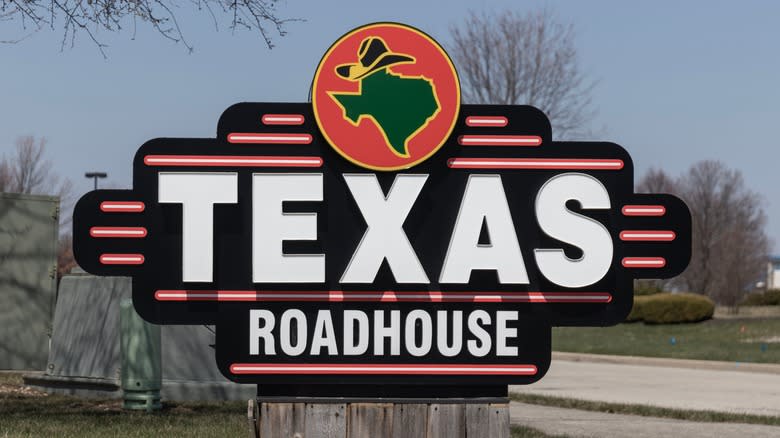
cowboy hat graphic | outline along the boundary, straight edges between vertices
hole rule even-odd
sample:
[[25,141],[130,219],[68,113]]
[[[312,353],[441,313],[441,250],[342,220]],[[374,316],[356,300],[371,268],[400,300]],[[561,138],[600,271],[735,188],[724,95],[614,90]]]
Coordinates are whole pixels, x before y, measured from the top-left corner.
[[381,69],[400,63],[411,63],[415,62],[415,58],[407,55],[391,52],[387,47],[386,43],[379,37],[372,36],[366,38],[362,41],[357,54],[359,59],[358,63],[343,64],[336,67],[336,73],[343,78],[352,81],[357,81],[370,74]]

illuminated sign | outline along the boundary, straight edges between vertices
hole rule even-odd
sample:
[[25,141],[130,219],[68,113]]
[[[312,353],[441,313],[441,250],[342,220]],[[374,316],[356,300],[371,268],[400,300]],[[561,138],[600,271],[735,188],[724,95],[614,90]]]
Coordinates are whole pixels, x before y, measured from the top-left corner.
[[[96,190],[80,199],[74,214],[74,250],[80,266],[97,275],[132,276],[135,309],[147,320],[163,324],[217,324],[216,356],[221,370],[232,381],[290,388],[296,395],[315,384],[372,384],[377,394],[388,394],[390,385],[417,385],[464,388],[471,384],[497,388],[539,380],[549,367],[551,326],[602,326],[622,322],[632,307],[634,278],[667,278],[681,273],[690,259],[691,216],[683,202],[668,194],[635,194],[633,164],[626,150],[611,142],[553,142],[550,123],[540,110],[527,106],[461,104],[457,74],[448,56],[431,37],[405,25],[381,23],[358,28],[342,37],[327,52],[316,70],[310,103],[241,103],[228,108],[219,119],[216,139],[154,139],[141,146],[134,160],[133,190]],[[343,385],[330,393],[349,392]]]

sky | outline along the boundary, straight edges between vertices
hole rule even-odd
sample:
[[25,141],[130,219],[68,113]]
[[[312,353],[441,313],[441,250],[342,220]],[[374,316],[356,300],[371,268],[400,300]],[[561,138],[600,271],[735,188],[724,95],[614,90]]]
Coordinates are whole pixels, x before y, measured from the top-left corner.
[[[224,25],[217,29],[207,13],[189,10],[190,2],[181,3],[178,17],[193,51],[160,37],[153,29],[140,23],[134,36],[131,28],[119,34],[98,34],[108,46],[105,59],[84,33],[77,38],[75,47],[61,50],[62,30],[46,28],[17,44],[0,44],[0,153],[11,154],[16,137],[24,135],[46,136],[55,171],[73,181],[78,196],[91,189],[92,183],[82,176],[88,170],[108,171],[110,186],[130,187],[132,156],[144,141],[158,137],[214,137],[219,114],[231,104],[243,101],[306,101],[314,69],[328,46],[349,29],[374,21],[399,21],[418,27],[446,46],[451,42],[449,28],[461,22],[470,11],[535,10],[548,7],[561,21],[575,25],[581,69],[598,84],[592,94],[597,114],[591,126],[603,139],[621,144],[632,155],[638,178],[650,167],[659,167],[676,176],[698,160],[715,159],[743,172],[748,187],[762,195],[769,221],[766,232],[774,241],[775,253],[780,247],[780,158],[777,126],[780,122],[780,2],[758,1],[627,2],[623,1],[457,1],[451,0],[374,2],[369,1],[280,1],[278,15],[306,20],[287,24],[287,36],[274,38],[275,48],[270,51],[256,33],[233,32]],[[19,23],[1,22],[0,41],[22,35]]]

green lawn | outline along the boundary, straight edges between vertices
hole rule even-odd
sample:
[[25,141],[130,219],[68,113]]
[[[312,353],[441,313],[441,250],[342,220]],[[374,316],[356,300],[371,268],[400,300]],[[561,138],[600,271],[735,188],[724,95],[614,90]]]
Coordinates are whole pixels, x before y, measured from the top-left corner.
[[718,319],[692,324],[648,325],[641,323],[621,324],[617,326],[604,328],[560,327],[553,329],[552,345],[554,351],[695,359],[742,362],[780,363],[780,318],[768,319]]
[[[79,399],[75,397],[46,395],[23,387],[20,374],[0,373],[0,438],[33,437],[60,437],[64,438],[101,437],[121,438],[129,437],[244,437],[248,435],[246,416],[246,402],[232,402],[166,403],[163,411],[151,414],[123,411],[118,400]],[[512,438],[556,438],[525,426],[512,426]]]
[[0,438],[11,437],[191,437],[247,437],[246,414],[246,402],[198,403],[167,404],[162,412],[151,414],[123,411],[118,400],[104,400],[86,399],[64,396],[47,395],[25,389],[18,374],[1,373],[0,378]]
[[543,395],[520,393],[510,393],[511,400],[526,403],[539,405],[599,412],[666,418],[698,422],[724,422],[758,424],[780,426],[780,417],[697,410],[685,410],[643,405],[604,402],[583,400]]

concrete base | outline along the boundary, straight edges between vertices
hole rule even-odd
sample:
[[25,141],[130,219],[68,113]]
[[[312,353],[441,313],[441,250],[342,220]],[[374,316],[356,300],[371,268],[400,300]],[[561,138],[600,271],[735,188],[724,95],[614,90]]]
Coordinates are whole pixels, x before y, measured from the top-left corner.
[[[110,379],[67,377],[50,376],[41,374],[30,374],[24,376],[24,384],[51,394],[68,395],[89,398],[107,398],[118,399],[123,398],[119,380]],[[256,385],[242,385],[229,382],[177,381],[164,380],[161,394],[163,401],[184,401],[225,400],[240,401],[254,398],[256,394]]]

